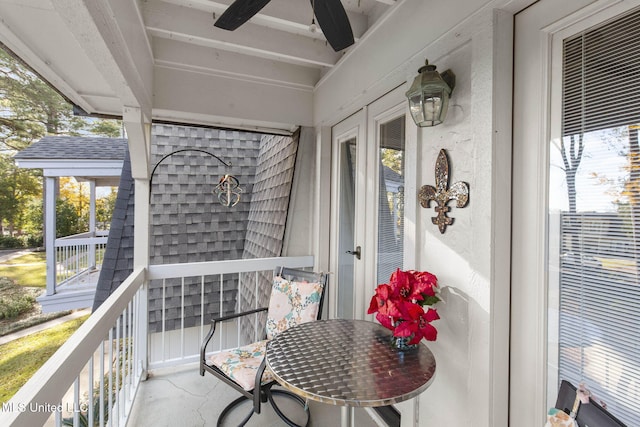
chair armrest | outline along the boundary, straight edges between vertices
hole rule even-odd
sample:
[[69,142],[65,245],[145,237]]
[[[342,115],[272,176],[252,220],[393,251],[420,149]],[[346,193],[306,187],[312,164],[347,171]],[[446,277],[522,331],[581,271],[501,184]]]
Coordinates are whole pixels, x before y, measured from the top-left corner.
[[210,329],[201,346],[200,353],[200,374],[204,376],[204,369],[203,364],[207,363],[206,362],[206,349],[215,332],[217,322],[222,322],[261,312],[267,311],[269,307],[264,307],[220,317],[212,318],[211,323]]
[[211,318],[212,326],[217,322],[221,322],[230,320],[234,319],[248,315],[268,310],[268,307],[264,307],[256,309],[255,309],[243,312],[233,314],[225,316],[215,318]]

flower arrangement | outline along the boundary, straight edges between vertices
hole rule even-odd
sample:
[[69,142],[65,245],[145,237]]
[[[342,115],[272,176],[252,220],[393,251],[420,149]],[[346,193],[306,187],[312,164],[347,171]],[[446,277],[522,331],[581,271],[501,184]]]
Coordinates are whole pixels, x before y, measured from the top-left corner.
[[428,272],[420,272],[412,270],[404,271],[397,269],[391,276],[388,284],[380,284],[376,289],[368,310],[368,314],[377,313],[376,318],[383,326],[392,331],[395,338],[403,338],[409,346],[417,345],[423,337],[429,341],[435,341],[437,337],[437,329],[431,325],[432,321],[440,319],[436,309],[430,307],[425,311],[424,306],[431,306],[439,301],[437,280],[436,276]]

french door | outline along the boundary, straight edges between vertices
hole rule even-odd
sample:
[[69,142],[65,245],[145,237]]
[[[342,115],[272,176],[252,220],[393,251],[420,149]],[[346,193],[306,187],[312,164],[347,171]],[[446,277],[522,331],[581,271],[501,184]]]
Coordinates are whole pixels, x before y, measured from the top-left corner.
[[567,379],[574,383],[585,382],[598,397],[606,401],[609,410],[631,426],[640,422],[640,358],[640,294],[638,246],[640,227],[639,177],[640,79],[637,54],[640,49],[640,1],[588,0],[541,0],[516,16],[514,51],[514,123],[512,221],[512,242],[510,425],[543,426],[546,409],[554,405],[560,379]]
[[[332,199],[337,201],[332,210],[332,234],[333,239],[331,260],[332,264],[331,271],[335,272],[334,291],[331,310],[333,317],[342,318],[362,318],[362,307],[363,289],[357,289],[355,284],[364,282],[365,272],[362,260],[365,231],[364,222],[366,196],[366,128],[364,120],[364,112],[360,111],[332,128],[333,178]],[[357,291],[360,298],[356,298]],[[356,299],[360,300],[356,306]]]
[[399,87],[336,125],[332,129],[333,174],[332,179],[332,199],[337,202],[332,208],[332,221],[331,269],[336,275],[335,285],[337,289],[332,300],[331,312],[334,317],[365,319],[369,301],[377,284],[387,282],[391,273],[414,261],[407,255],[407,245],[413,245],[413,237],[407,237],[406,218],[415,218],[415,201],[405,199],[405,194],[409,191],[415,192],[415,185],[407,177],[415,174],[415,159],[407,161],[407,147],[414,147],[413,138],[408,143],[407,130],[406,100],[403,87]]

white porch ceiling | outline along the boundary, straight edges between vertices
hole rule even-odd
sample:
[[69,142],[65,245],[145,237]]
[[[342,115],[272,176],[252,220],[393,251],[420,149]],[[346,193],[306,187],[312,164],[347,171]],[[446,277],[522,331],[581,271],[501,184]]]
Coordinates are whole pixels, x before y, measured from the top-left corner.
[[249,21],[233,32],[213,27],[214,21],[234,0],[92,0],[0,0],[0,41],[24,60],[72,101],[88,112],[121,116],[125,106],[140,108],[147,118],[227,126],[292,129],[297,125],[311,125],[313,92],[318,81],[350,51],[358,48],[358,43],[377,22],[397,6],[397,0],[342,0],[354,32],[355,44],[340,52],[333,52],[320,30],[311,32],[312,8],[310,0],[273,0]]

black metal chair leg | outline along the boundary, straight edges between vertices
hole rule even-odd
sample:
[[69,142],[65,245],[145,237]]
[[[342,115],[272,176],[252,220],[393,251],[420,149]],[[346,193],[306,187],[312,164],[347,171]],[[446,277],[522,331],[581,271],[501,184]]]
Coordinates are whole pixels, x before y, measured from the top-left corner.
[[[240,404],[246,401],[251,401],[247,397],[241,396],[226,406],[220,414],[218,418],[216,426],[220,427],[224,419],[230,411]],[[242,421],[237,427],[242,427],[247,423],[254,413],[253,404],[249,413]]]
[[[310,412],[306,401],[301,397],[291,392],[284,390],[277,390],[269,389],[267,392],[268,399],[271,405],[276,413],[288,426],[293,427],[307,427],[309,423],[310,419]],[[279,408],[273,399],[273,394],[281,395],[289,398],[298,402],[303,407],[305,412],[307,416],[306,421],[303,425],[299,425],[295,423],[286,416]]]

